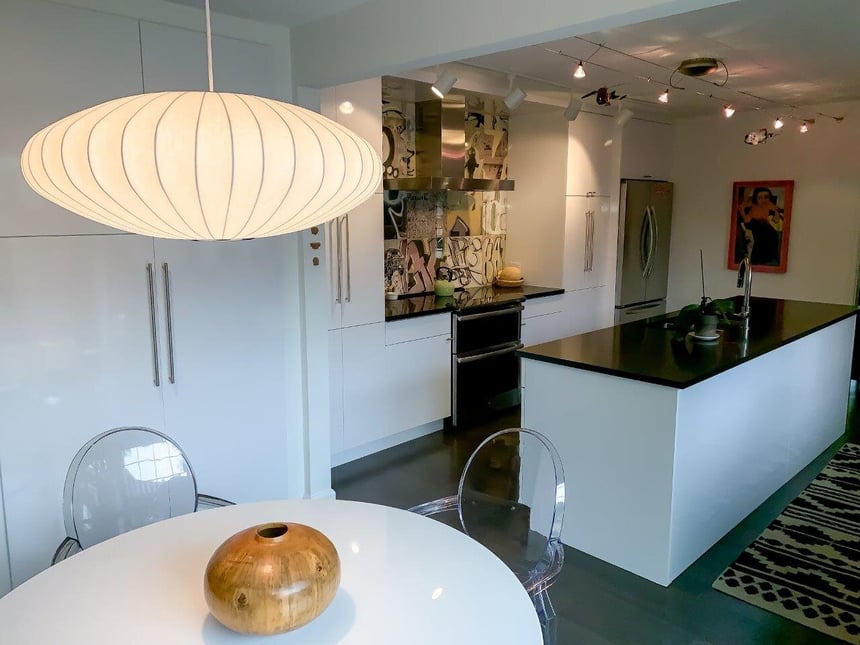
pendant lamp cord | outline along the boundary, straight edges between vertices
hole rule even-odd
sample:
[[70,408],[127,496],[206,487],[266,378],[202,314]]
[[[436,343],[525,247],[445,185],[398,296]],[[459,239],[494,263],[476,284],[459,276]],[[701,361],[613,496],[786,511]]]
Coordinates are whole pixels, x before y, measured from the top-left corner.
[[204,0],[205,6],[206,31],[207,51],[208,74],[209,92],[214,91],[214,83],[212,59],[212,44],[211,21],[210,5],[209,0]]

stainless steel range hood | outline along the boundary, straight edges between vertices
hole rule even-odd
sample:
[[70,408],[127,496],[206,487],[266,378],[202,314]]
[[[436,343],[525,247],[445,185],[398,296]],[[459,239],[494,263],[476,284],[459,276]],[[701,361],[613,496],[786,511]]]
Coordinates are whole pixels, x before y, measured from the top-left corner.
[[387,190],[428,191],[450,190],[455,191],[514,191],[514,180],[473,178],[466,177],[466,143],[465,124],[466,108],[465,97],[450,95],[444,99],[415,101],[415,116],[416,176],[383,179],[383,188]]

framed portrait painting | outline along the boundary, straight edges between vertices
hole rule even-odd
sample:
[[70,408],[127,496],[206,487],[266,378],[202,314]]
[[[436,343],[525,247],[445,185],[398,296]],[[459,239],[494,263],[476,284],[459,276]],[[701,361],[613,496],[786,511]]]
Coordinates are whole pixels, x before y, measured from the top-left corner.
[[786,272],[794,180],[772,180],[767,181],[734,182],[733,189],[728,259],[728,269],[737,269],[745,254],[749,253],[753,271],[777,273]]

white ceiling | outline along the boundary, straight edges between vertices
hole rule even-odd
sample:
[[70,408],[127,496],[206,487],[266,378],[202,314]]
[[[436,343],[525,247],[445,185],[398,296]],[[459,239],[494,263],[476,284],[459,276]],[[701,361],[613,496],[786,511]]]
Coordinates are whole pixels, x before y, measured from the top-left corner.
[[[739,110],[758,107],[803,118],[803,109],[786,110],[779,105],[801,106],[860,98],[860,0],[744,0],[731,4],[581,36],[584,40],[573,38],[464,60],[463,63],[501,72],[518,74],[584,94],[605,84],[630,97],[622,103],[632,109],[675,118],[711,113],[726,103],[735,104]],[[676,75],[676,83],[686,90],[670,90],[670,103],[664,106],[655,100],[669,82],[671,72],[684,58],[714,56],[724,61],[731,75],[725,87],[716,87],[708,81],[722,81],[726,75],[717,72],[700,80]],[[590,58],[593,65],[585,64],[589,76],[575,80],[571,74],[579,58]],[[644,60],[639,60],[593,46],[585,40],[603,44]],[[768,100],[757,100],[739,92],[747,92]],[[588,109],[606,110],[591,102]],[[569,58],[546,50],[563,51]],[[521,78],[524,87],[530,82]]]
[[[344,11],[365,3],[370,0],[209,0],[212,12],[290,27],[306,24]],[[168,0],[175,3],[195,7],[203,8],[204,0]]]

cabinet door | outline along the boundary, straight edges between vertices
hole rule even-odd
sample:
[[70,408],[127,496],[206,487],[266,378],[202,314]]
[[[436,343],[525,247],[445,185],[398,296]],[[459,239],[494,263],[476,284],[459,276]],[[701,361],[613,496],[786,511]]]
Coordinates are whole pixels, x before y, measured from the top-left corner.
[[6,64],[0,65],[0,87],[2,91],[2,117],[0,127],[0,190],[4,202],[0,210],[0,236],[14,236],[111,233],[116,230],[71,213],[39,196],[28,187],[21,174],[20,155],[28,139],[39,130],[70,114],[114,98],[139,93],[141,89],[140,53],[136,20],[49,2],[33,2],[29,0],[5,0],[0,7],[0,53]]
[[153,263],[152,239],[130,235],[0,239],[0,298],[4,313],[0,318],[0,444],[6,524],[13,583],[17,585],[48,566],[54,551],[65,535],[62,516],[62,495],[67,468],[80,447],[93,436],[120,426],[142,426],[163,430],[162,389],[154,384],[153,333],[146,266]]
[[[340,218],[327,224],[327,255],[330,280],[330,329],[383,322],[384,318],[383,228],[382,224],[383,208],[381,182],[375,194],[368,200]],[[320,96],[320,112],[366,139],[380,155],[382,144],[381,99],[381,79],[378,77],[325,89]]]
[[583,196],[568,196],[565,200],[565,223],[563,272],[563,287],[567,290],[576,290],[588,287],[586,279],[587,267],[587,261],[589,257],[589,239],[587,235],[589,216],[589,199]]
[[533,317],[523,321],[522,326],[521,342],[526,346],[536,345],[563,337],[562,328],[562,312],[556,312]]
[[329,331],[328,335],[329,343],[329,398],[330,420],[330,434],[331,454],[336,455],[344,450],[344,402],[343,351],[342,331],[338,329]]
[[[181,90],[208,90],[205,33],[150,22],[142,21],[140,31],[142,50],[144,88],[146,92]],[[271,46],[215,35],[213,39],[213,60],[214,84],[216,91],[236,92],[276,98],[275,61]]]
[[[297,410],[300,414],[303,402],[296,399],[287,377],[292,343],[302,336],[299,323],[294,314],[299,308],[294,286],[295,277],[287,274],[285,257],[294,252],[293,235],[245,241],[205,242],[156,240],[160,300],[164,308],[165,331],[162,335],[166,432],[180,444],[189,457],[201,491],[239,502],[288,497],[288,426]],[[165,263],[170,287],[165,280]]]
[[346,327],[384,321],[384,277],[383,234],[382,219],[383,207],[381,194],[374,194],[367,201],[353,209],[344,217],[341,238],[342,243],[340,260],[342,291],[342,326]]
[[613,165],[619,162],[619,156],[616,152],[621,143],[615,141],[615,123],[612,117],[581,112],[576,121],[570,123],[568,132],[567,195],[584,195],[591,192],[601,195],[608,195],[615,186],[613,179],[618,173],[613,171]]
[[385,323],[343,329],[344,451],[450,416],[451,351],[450,336],[445,334],[385,346]]
[[616,252],[616,247],[611,234],[612,226],[609,197],[601,197],[597,196],[587,199],[587,211],[591,215],[585,220],[588,224],[586,232],[586,241],[585,246],[588,259],[588,268],[583,279],[587,288],[604,286],[611,282],[614,275],[614,268]]

